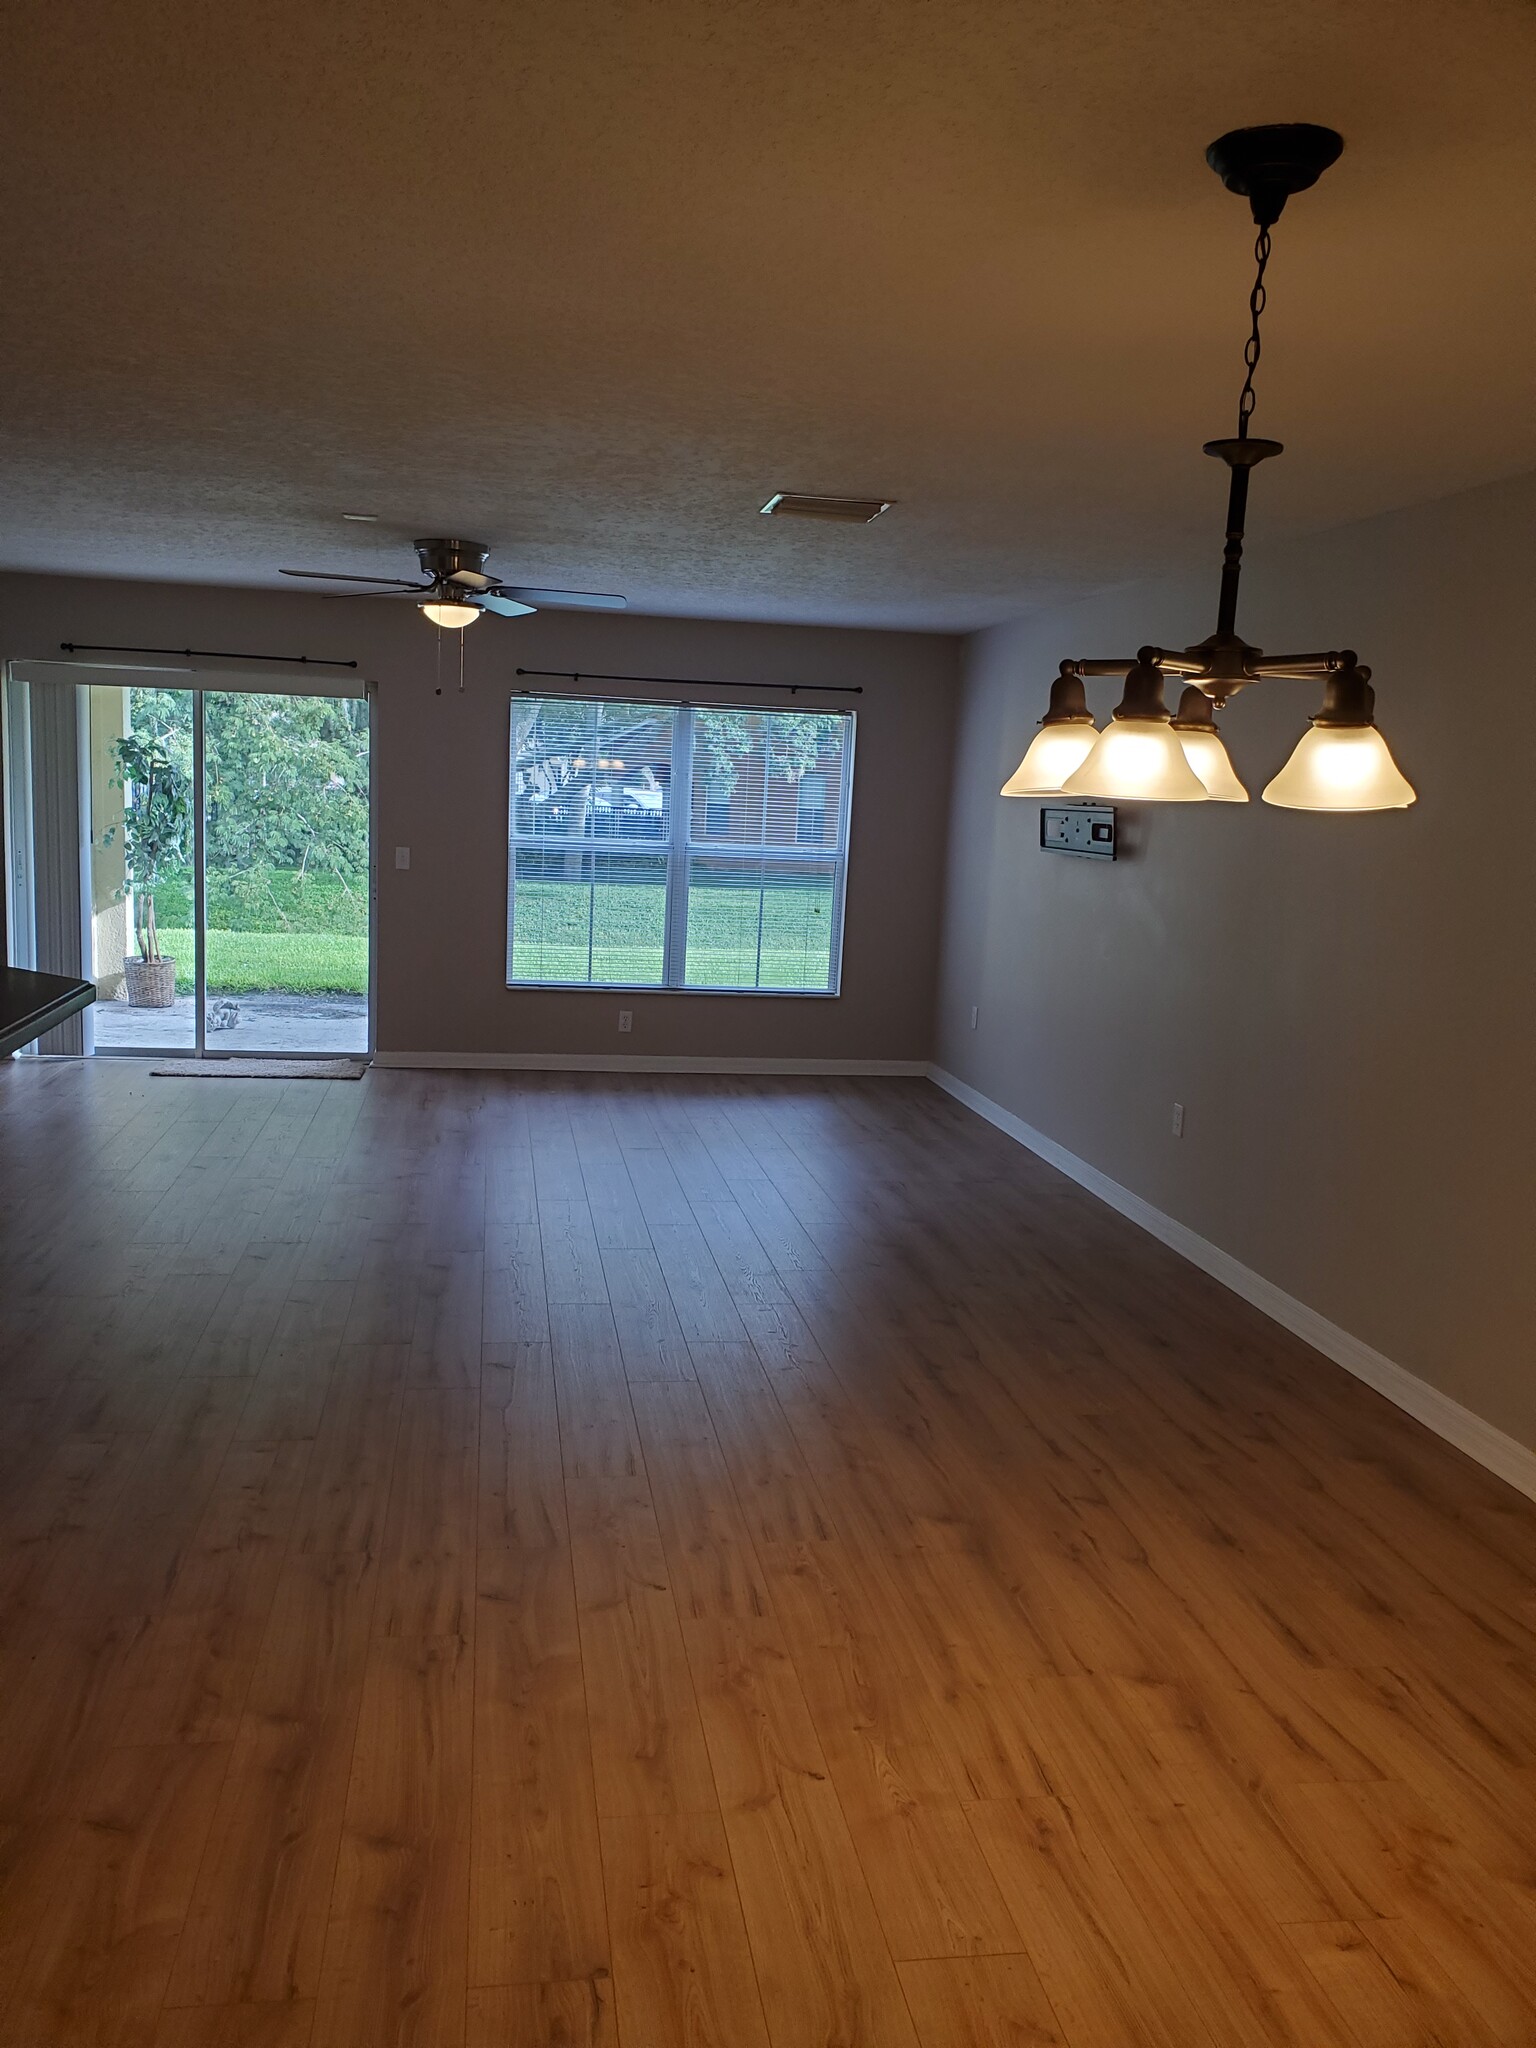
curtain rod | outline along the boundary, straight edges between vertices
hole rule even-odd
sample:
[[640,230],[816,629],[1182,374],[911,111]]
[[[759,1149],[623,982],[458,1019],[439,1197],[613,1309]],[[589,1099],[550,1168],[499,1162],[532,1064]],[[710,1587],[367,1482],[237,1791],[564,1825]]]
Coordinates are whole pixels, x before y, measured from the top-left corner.
[[306,656],[285,656],[231,652],[226,650],[206,650],[61,642],[61,651],[70,653],[83,652],[125,653],[156,656],[171,656],[182,659],[225,659],[263,663],[320,666],[357,670],[357,660],[338,660]]
[[[792,695],[800,693],[839,694],[863,694],[863,686],[836,686],[771,683],[749,683],[719,679],[681,678],[665,676],[612,674],[574,671],[550,671],[520,667],[515,671],[518,676],[547,677],[575,682],[596,681],[666,685],[688,688],[727,688],[753,690],[786,690]],[[524,695],[538,694],[525,691]]]

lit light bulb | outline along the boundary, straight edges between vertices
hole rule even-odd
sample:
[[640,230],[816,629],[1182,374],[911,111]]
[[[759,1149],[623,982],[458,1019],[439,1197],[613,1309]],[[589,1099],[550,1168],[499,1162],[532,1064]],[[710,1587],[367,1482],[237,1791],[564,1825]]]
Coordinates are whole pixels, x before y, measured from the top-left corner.
[[471,604],[448,602],[424,602],[419,607],[427,618],[439,627],[453,629],[463,629],[481,617],[480,608]]
[[1031,742],[1018,767],[1002,787],[1001,795],[1011,797],[1060,794],[1067,778],[1091,752],[1098,738],[1097,728],[1091,722],[1042,727]]
[[1210,701],[1199,685],[1190,684],[1183,691],[1173,725],[1186,759],[1204,786],[1210,798],[1215,801],[1245,803],[1250,800],[1248,791],[1237,776],[1214,722]]
[[1162,672],[1151,662],[1140,660],[1127,674],[1124,695],[1111,720],[1081,765],[1064,780],[1063,793],[1069,796],[1143,802],[1195,802],[1209,800],[1207,788],[1186,757],[1163,700]]
[[1302,737],[1284,768],[1263,791],[1263,800],[1275,806],[1316,811],[1365,812],[1410,806],[1417,794],[1398,768],[1385,741],[1375,726],[1336,728],[1314,725]]
[[1205,787],[1210,798],[1215,801],[1245,803],[1250,800],[1248,791],[1236,774],[1221,738],[1214,732],[1200,734],[1180,733],[1179,739],[1186,758]]
[[1179,740],[1169,725],[1119,718],[1104,731],[1091,754],[1063,785],[1065,795],[1109,800],[1187,802],[1207,801],[1210,793],[1187,760]]
[[1087,708],[1082,679],[1064,669],[1052,683],[1047,712],[1020,763],[1001,789],[1001,796],[1020,797],[1061,794],[1066,778],[1077,768],[1093,748],[1099,735]]
[[1285,766],[1263,791],[1263,800],[1278,807],[1306,810],[1360,813],[1407,807],[1416,801],[1416,792],[1399,770],[1386,743],[1374,723],[1374,693],[1368,685],[1369,669],[1351,664],[1329,680],[1323,709],[1297,744]]

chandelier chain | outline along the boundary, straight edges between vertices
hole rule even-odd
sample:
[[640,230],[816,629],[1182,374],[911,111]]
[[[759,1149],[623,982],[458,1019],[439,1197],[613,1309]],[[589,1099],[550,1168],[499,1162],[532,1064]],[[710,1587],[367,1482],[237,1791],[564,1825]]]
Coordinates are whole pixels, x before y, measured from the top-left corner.
[[1238,432],[1239,438],[1247,438],[1249,421],[1255,406],[1254,376],[1259,362],[1262,348],[1260,322],[1267,300],[1265,274],[1271,250],[1270,232],[1268,226],[1261,226],[1255,242],[1256,273],[1249,301],[1251,327],[1244,351],[1246,377],[1240,394]]

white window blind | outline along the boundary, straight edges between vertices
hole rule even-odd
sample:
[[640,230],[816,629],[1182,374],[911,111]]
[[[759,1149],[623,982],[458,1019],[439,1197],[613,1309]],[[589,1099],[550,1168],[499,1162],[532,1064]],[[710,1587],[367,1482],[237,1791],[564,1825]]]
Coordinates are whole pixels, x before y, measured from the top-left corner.
[[854,735],[853,714],[520,697],[512,706],[509,824],[508,983],[832,993],[838,992]]

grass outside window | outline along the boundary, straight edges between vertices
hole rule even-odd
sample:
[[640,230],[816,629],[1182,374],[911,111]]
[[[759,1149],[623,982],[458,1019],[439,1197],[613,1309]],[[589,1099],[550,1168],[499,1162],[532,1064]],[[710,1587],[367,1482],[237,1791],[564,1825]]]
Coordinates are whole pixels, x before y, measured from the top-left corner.
[[[512,962],[515,979],[580,984],[589,981],[641,988],[662,986],[665,883],[524,881],[518,883],[513,930]],[[760,960],[757,893],[717,883],[691,883],[688,894],[688,986],[824,992],[828,982],[834,902],[831,881],[769,886],[762,891]]]
[[[368,937],[311,933],[276,933],[211,930],[207,933],[206,976],[209,994],[238,996],[244,994],[337,994],[366,995],[368,984]],[[161,950],[176,960],[176,992],[181,995],[194,993],[194,941],[191,929],[160,926]]]
[[[264,994],[367,996],[369,966],[367,877],[273,869],[252,875],[209,871],[206,976],[209,994],[234,996]],[[193,890],[189,869],[163,878],[157,889],[161,949],[175,959],[177,995],[194,994],[195,941],[192,926]]]

